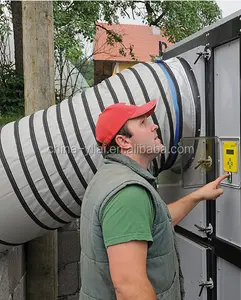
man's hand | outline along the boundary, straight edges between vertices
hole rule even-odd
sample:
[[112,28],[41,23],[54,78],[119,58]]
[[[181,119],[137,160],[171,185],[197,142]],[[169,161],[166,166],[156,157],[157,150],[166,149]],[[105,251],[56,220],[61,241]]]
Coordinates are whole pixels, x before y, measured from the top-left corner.
[[182,198],[177,201],[172,203],[168,205],[168,208],[172,218],[172,222],[174,226],[178,224],[199,202],[203,200],[207,200],[219,198],[218,197],[223,194],[223,190],[219,187],[220,182],[229,176],[226,174],[219,177],[215,180],[207,184],[201,188]]
[[226,174],[219,177],[215,180],[207,184],[195,192],[198,199],[199,200],[209,200],[218,198],[219,196],[223,194],[223,188],[222,190],[219,186],[219,184],[230,175]]

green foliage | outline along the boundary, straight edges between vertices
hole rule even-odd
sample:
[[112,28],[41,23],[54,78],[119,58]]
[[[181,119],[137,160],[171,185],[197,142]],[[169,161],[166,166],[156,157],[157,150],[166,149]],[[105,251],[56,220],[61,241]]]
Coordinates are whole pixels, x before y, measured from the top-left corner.
[[7,36],[9,35],[11,31],[10,27],[9,18],[4,12],[4,8],[6,4],[5,5],[1,3],[0,4],[0,36],[3,37]]
[[54,1],[54,37],[55,53],[56,55],[60,54],[64,55],[66,59],[77,60],[81,56],[82,52],[83,44],[79,40],[79,30],[81,26],[79,20],[75,18],[72,18],[72,13],[68,10],[68,1],[62,1],[58,2]]
[[[54,13],[54,37],[56,70],[58,71],[59,83],[60,83],[58,91],[56,91],[56,96],[59,102],[69,96],[71,77],[77,71],[83,75],[89,85],[92,86],[94,81],[93,62],[90,60],[94,53],[89,53],[89,57],[85,57],[83,50],[84,46],[82,40],[84,39],[92,42],[94,40],[96,31],[96,23],[102,19],[106,21],[110,24],[113,22],[118,22],[117,14],[118,8],[109,1],[53,1]],[[128,50],[134,60],[133,46],[127,47],[122,44],[122,36],[112,30],[107,30],[99,24],[97,25],[107,31],[107,44],[112,45],[120,44],[119,50],[122,55],[126,55]],[[71,85],[72,95],[79,91],[79,87],[77,85],[77,80]],[[66,77],[65,71],[70,63],[77,69],[69,68],[68,67],[69,73]]]
[[[1,124],[5,122],[9,118],[16,118],[12,115],[23,115],[24,109],[23,84],[23,79],[19,77],[16,73],[14,64],[10,61],[10,57],[8,51],[8,39],[11,32],[10,23],[10,18],[4,12],[4,8],[10,4],[7,2],[4,4],[0,4],[0,59],[0,91],[1,89],[0,98],[0,108]],[[6,120],[1,116],[8,115],[8,117]]]
[[[132,16],[142,17],[143,23],[160,27],[171,42],[181,40],[204,27],[209,25],[221,18],[221,12],[216,2],[211,0],[209,1],[130,1],[118,0],[116,1],[54,1],[55,42],[56,48],[60,51],[65,51],[66,55],[70,58],[72,62],[77,60],[82,54],[81,50],[83,46],[79,41],[80,35],[87,39],[93,41],[95,36],[96,28],[96,23],[102,20],[109,24],[118,23],[118,14],[124,17],[131,17],[127,12],[127,8],[131,9]],[[118,43],[120,44],[120,54],[125,56],[128,50],[134,60],[134,50],[132,44],[127,50],[122,43],[122,36],[111,30],[106,30],[107,36],[107,43],[111,45]]]
[[[197,31],[211,24],[221,18],[221,11],[216,2],[212,0],[206,1],[130,1],[118,0],[116,1],[59,1],[55,2],[55,13],[63,15],[58,20],[64,24],[66,30],[69,31],[70,36],[76,36],[77,33],[81,33],[86,38],[93,39],[95,35],[96,23],[102,20],[109,24],[118,23],[118,13],[123,17],[132,17],[127,13],[127,9],[130,8],[133,16],[137,16],[142,18],[144,23],[157,26],[165,30],[165,34],[169,36],[171,41],[175,41],[180,40]],[[122,42],[118,39],[122,37],[116,37],[116,42]]]
[[78,59],[83,58],[83,52],[82,54],[83,45],[80,41],[80,37],[93,42],[95,37],[96,27],[101,27],[106,30],[107,38],[107,44],[111,45],[118,44],[120,45],[120,53],[125,55],[128,50],[134,59],[133,46],[131,45],[127,48],[122,43],[122,36],[114,31],[112,30],[108,30],[100,25],[95,26],[101,19],[109,24],[118,23],[118,11],[119,9],[118,2],[112,1],[54,1],[54,14],[55,46],[56,54],[61,53],[74,64],[78,63]]
[[55,28],[60,28],[65,31],[69,33],[70,37],[75,38],[77,34],[82,34],[85,38],[94,39],[96,27],[95,26],[98,21],[102,19],[110,24],[118,21],[117,12],[118,8],[109,1],[54,1],[54,16]]
[[[221,13],[217,4],[213,1],[127,1],[121,0],[113,1],[109,0],[105,1],[55,1],[53,2],[54,12],[54,24],[55,58],[56,65],[60,78],[60,90],[58,94],[59,101],[66,98],[66,94],[68,82],[71,76],[71,72],[67,77],[67,81],[61,80],[65,77],[64,70],[69,61],[86,79],[90,86],[92,86],[93,78],[93,65],[89,60],[94,53],[86,58],[83,52],[84,45],[81,39],[85,39],[93,42],[96,34],[96,29],[100,28],[106,31],[107,38],[106,43],[111,46],[119,46],[119,53],[123,56],[127,56],[127,52],[135,61],[135,52],[134,45],[124,45],[122,35],[117,32],[108,29],[99,22],[103,21],[108,24],[118,23],[118,16],[130,17],[127,12],[131,10],[132,16],[142,17],[143,23],[150,25],[154,25],[161,28],[164,35],[168,37],[169,41],[174,42],[182,39],[189,35],[214,22],[221,17]],[[78,90],[76,84],[73,85],[73,94]]]
[[189,0],[189,1],[121,1],[115,1],[114,5],[119,7],[121,16],[129,16],[126,11],[127,7],[131,8],[132,15],[142,18],[144,24],[154,25],[162,29],[163,33],[169,38],[169,41],[174,42],[181,40],[190,35],[198,31],[204,27],[210,25],[221,18],[221,11],[216,2],[211,0],[207,1],[193,1]]
[[[54,13],[54,31],[55,49],[60,53],[64,53],[65,57],[71,60],[74,64],[82,55],[83,43],[80,42],[80,36],[93,41],[95,36],[96,26],[95,26],[99,19],[103,16],[108,23],[112,23],[113,21],[117,21],[116,13],[117,13],[116,9],[113,10],[109,5],[108,1],[53,1]],[[115,35],[115,39],[117,39],[119,35]]]
[[[164,28],[164,33],[169,39],[169,41],[174,42],[181,40],[190,35],[200,30],[204,27],[210,25],[216,21],[221,17],[221,12],[217,4],[213,1],[164,1],[162,2],[152,2],[152,7],[154,12],[149,14],[149,23],[156,25],[161,28]],[[158,21],[158,16],[162,16],[163,17]],[[157,16],[155,12],[159,11],[159,15]]]
[[13,121],[15,121],[22,118],[23,116],[24,118],[24,114],[16,114],[10,113],[12,114],[1,116],[0,117],[0,126],[3,126]]
[[12,64],[5,64],[0,66],[0,91],[1,89],[0,98],[0,111],[1,115],[22,114],[24,113],[24,108],[23,85],[23,79],[18,76],[15,71],[14,65]]
[[[118,23],[118,15],[129,17],[128,9],[131,9],[132,16],[142,17],[143,23],[160,27],[169,40],[173,42],[180,40],[218,20],[221,16],[221,12],[215,1],[130,1],[120,0],[114,1],[110,0],[104,1],[53,1],[54,13],[54,33],[55,61],[60,74],[63,71],[67,61],[70,61],[83,75],[91,87],[93,80],[93,62],[86,58],[83,51],[85,45],[81,41],[82,37],[90,41],[94,41],[96,28],[102,26],[98,22],[103,21],[109,24]],[[0,82],[1,94],[0,96],[1,114],[18,114],[23,112],[23,81],[15,75],[14,67],[8,59],[4,52],[6,49],[5,38],[9,36],[10,30],[9,21],[3,12],[4,5],[9,7],[9,1],[0,3],[0,34],[1,38],[0,43],[1,48],[0,71]],[[135,50],[133,45],[125,46],[121,35],[111,30],[105,30],[107,34],[107,43],[111,45],[119,44],[119,54],[126,56],[128,52],[134,60],[135,58]],[[61,86],[61,94],[66,88]],[[60,75],[61,79],[63,74]]]

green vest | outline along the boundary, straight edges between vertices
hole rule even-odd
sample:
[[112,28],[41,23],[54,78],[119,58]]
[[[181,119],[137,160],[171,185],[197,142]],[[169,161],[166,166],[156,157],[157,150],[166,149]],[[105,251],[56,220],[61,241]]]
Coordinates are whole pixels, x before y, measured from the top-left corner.
[[104,244],[100,221],[104,206],[109,199],[121,189],[126,186],[132,184],[138,184],[144,187],[150,192],[153,202],[155,214],[152,231],[153,239],[152,245],[148,248],[147,257],[147,275],[157,295],[157,300],[179,300],[184,299],[183,277],[180,266],[179,256],[176,245],[175,233],[171,221],[171,217],[167,207],[155,189],[155,178],[148,171],[133,160],[120,154],[107,155],[103,165],[95,175],[88,186],[82,204],[80,226],[81,256],[80,262],[81,270],[81,281],[80,300],[112,300],[116,299],[114,287],[111,278],[109,268],[107,252]]

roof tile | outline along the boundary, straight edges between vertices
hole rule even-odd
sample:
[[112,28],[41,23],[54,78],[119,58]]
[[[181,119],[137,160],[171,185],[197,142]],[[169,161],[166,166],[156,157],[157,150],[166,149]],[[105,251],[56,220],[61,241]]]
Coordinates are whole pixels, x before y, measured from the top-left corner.
[[[105,23],[96,23],[102,26],[109,30],[113,30],[118,33],[122,34],[123,38],[123,43],[128,49],[132,44],[134,47],[133,51],[136,59],[141,62],[147,61],[151,61],[151,55],[155,55],[158,56],[159,52],[159,41],[165,42],[168,46],[173,44],[168,42],[167,38],[160,34],[153,34],[157,29],[150,26],[144,25],[117,24],[109,25]],[[133,61],[132,57],[128,54],[128,50],[126,56],[121,55],[119,52],[120,47],[121,47],[119,43],[117,43],[113,46],[111,46],[106,43],[106,39],[107,35],[105,30],[97,26],[94,48],[94,60],[124,61]]]

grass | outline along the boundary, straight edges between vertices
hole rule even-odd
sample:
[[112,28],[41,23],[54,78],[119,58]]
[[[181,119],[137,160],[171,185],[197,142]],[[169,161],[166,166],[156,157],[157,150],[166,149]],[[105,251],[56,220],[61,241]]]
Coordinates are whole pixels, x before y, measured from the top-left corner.
[[2,115],[4,116],[0,116],[0,126],[6,125],[6,124],[19,119],[23,117],[24,116],[18,115]]

